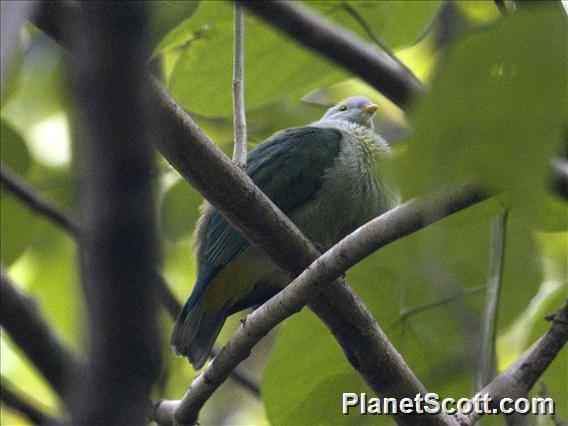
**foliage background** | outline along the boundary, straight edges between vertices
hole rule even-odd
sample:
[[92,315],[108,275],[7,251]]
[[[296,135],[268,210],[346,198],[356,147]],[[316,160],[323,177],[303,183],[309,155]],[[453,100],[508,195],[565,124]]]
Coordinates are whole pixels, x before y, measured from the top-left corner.
[[[493,2],[390,1],[376,2],[313,1],[308,6],[368,41],[385,45],[432,89],[416,103],[408,117],[374,90],[330,62],[302,48],[252,16],[246,19],[246,103],[251,147],[275,131],[315,121],[328,105],[352,94],[365,94],[381,106],[376,126],[393,144],[395,159],[392,166],[404,199],[476,177],[503,194],[382,249],[348,272],[347,279],[374,314],[405,359],[430,391],[458,398],[472,394],[472,376],[478,357],[485,284],[488,272],[490,220],[504,208],[510,209],[507,231],[504,275],[498,323],[498,365],[502,370],[548,327],[543,317],[560,307],[567,293],[568,206],[549,191],[549,158],[561,154],[563,132],[566,127],[567,51],[566,14],[559,2],[548,2],[502,17]],[[263,382],[261,402],[233,383],[226,383],[205,407],[200,424],[391,424],[387,417],[340,416],[341,392],[368,391],[322,323],[305,309],[264,340],[244,366]],[[72,215],[79,216],[81,169],[78,154],[80,143],[73,96],[63,51],[33,26],[24,28],[2,102],[1,161]],[[174,96],[228,155],[232,148],[231,99],[232,39],[232,4],[218,1],[186,2],[149,2],[155,48],[151,61]],[[77,249],[73,240],[53,224],[32,213],[2,187],[1,200],[1,259],[9,275],[37,300],[42,311],[67,345],[83,350],[84,310],[78,279]],[[190,292],[196,273],[190,240],[202,198],[162,159],[157,158],[156,185],[163,271],[172,291],[183,301]],[[54,414],[61,408],[58,398],[3,332],[1,375],[29,393],[29,397]],[[160,318],[166,369],[154,397],[180,398],[194,374],[186,361],[174,358],[167,343],[173,322],[163,311]],[[568,419],[567,354],[565,349],[542,378],[547,394],[556,399],[559,418]],[[25,421],[3,406],[0,424],[21,424]],[[223,342],[238,324],[239,314],[229,321],[220,337]],[[419,312],[416,308],[453,299]],[[535,418],[534,423],[551,424],[551,419]],[[486,424],[500,423],[503,419],[487,419]]]

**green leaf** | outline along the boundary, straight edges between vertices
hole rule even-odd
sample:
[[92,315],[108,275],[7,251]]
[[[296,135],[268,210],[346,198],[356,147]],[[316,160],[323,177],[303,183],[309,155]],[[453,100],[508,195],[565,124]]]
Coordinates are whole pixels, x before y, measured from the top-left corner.
[[148,12],[153,41],[159,45],[163,43],[177,27],[193,14],[196,9],[199,2],[191,0],[178,1],[164,0],[145,2],[148,6]]
[[408,141],[408,151],[395,166],[405,193],[409,196],[474,179],[494,191],[507,191],[513,202],[512,208],[520,208],[529,223],[540,207],[544,197],[548,193],[549,161],[557,152],[566,120],[567,101],[566,94],[567,45],[565,16],[561,6],[545,1],[526,10],[520,10],[497,24],[458,42],[441,65],[433,80],[431,89],[415,106],[411,124],[414,134]]
[[424,33],[441,6],[443,2],[430,0],[424,1],[405,1],[307,1],[308,5],[312,7],[329,19],[348,29],[370,42],[374,42],[378,38],[392,50],[396,48],[414,43]]
[[182,46],[187,43],[199,37],[202,32],[207,30],[206,28],[200,29],[199,28],[195,29],[195,25],[192,19],[187,19],[175,27],[165,35],[155,48],[152,54],[153,59],[154,58],[170,49]]
[[23,57],[18,76],[18,83],[12,95],[2,104],[2,117],[8,118],[18,129],[28,129],[39,122],[58,112],[63,111],[68,104],[70,86],[61,72],[64,63],[61,48],[41,32],[36,32],[26,46],[22,48]]
[[3,84],[2,91],[2,97],[1,102],[2,106],[6,103],[11,96],[16,93],[20,85],[20,78],[23,58],[22,44],[20,40],[15,47],[11,57],[9,66],[6,72],[6,80]]
[[0,195],[2,201],[0,204],[0,245],[1,249],[0,254],[0,258],[5,265],[9,265],[19,258],[30,244],[34,234],[35,225],[34,216],[23,203],[6,190],[2,188]]
[[167,238],[173,241],[190,236],[194,229],[198,216],[198,209],[203,199],[196,190],[189,186],[185,180],[180,179],[169,188],[164,195],[160,207],[160,222],[161,228]]
[[[233,34],[232,9],[229,4],[218,2],[202,2],[192,20],[199,26],[207,26],[208,30],[198,39],[192,42],[177,61],[170,78],[170,90],[179,103],[187,110],[209,117],[230,116],[232,112],[232,93]],[[316,88],[344,78],[345,74],[317,55],[297,45],[254,17],[249,16],[246,20],[245,59],[245,87],[247,109],[255,109],[272,103],[280,98],[288,96],[299,99],[305,93]]]
[[[355,415],[341,416],[341,402],[342,392],[352,392],[369,391],[358,374],[350,368],[341,350],[329,332],[316,316],[304,309],[302,312],[287,320],[280,328],[278,337],[263,375],[262,387],[263,401],[270,422],[275,425],[294,424],[369,424],[364,417]],[[306,350],[306,344],[309,347],[318,350]]]
[[[0,242],[1,252],[0,257],[5,264],[9,265],[19,257],[29,245],[33,236],[33,227],[34,218],[32,214],[24,204],[3,187],[1,191],[0,216]],[[28,170],[31,162],[30,156],[22,136],[13,129],[6,121],[2,120],[0,130],[1,139],[0,150],[0,157],[3,164],[20,177],[24,176]],[[21,231],[26,228],[26,232]]]
[[6,166],[17,175],[21,176],[25,175],[30,165],[31,161],[28,149],[22,136],[9,124],[5,120],[1,120],[0,137],[2,141],[0,145],[0,157],[2,164]]

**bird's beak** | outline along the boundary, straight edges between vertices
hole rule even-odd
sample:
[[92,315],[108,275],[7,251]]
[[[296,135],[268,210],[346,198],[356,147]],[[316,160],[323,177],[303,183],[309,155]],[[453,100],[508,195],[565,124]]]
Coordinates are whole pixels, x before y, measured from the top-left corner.
[[371,114],[375,112],[378,108],[379,107],[375,104],[371,104],[363,108],[362,109],[363,112]]

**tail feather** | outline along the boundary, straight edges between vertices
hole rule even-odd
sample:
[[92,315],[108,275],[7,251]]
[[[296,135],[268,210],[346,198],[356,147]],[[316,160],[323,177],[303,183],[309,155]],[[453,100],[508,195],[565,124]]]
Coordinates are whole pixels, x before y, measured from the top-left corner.
[[187,357],[195,370],[199,370],[205,363],[214,343],[224,324],[227,314],[223,311],[211,313],[205,311],[203,304],[199,302],[190,309],[184,308],[177,320],[172,335],[171,344],[176,355]]

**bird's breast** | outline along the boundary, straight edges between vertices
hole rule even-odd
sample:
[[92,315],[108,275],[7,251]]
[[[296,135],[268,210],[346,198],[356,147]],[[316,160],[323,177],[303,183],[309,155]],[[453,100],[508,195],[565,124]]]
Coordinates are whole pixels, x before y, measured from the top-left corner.
[[390,159],[390,151],[386,142],[376,134],[365,133],[361,135],[350,132],[344,136],[340,152],[333,165],[325,172],[321,189],[314,199],[290,214],[291,218],[311,240],[327,248],[363,224],[394,206],[396,197],[381,168],[381,163]]

